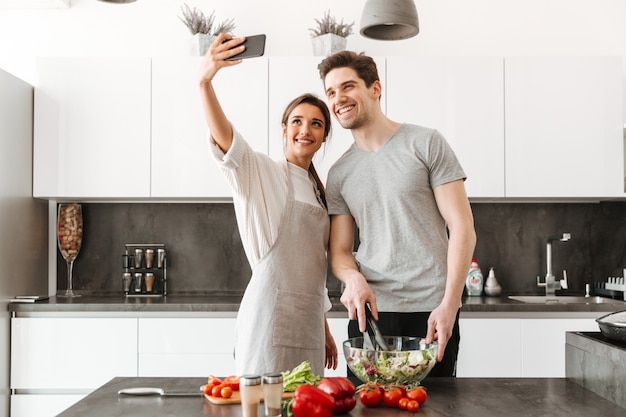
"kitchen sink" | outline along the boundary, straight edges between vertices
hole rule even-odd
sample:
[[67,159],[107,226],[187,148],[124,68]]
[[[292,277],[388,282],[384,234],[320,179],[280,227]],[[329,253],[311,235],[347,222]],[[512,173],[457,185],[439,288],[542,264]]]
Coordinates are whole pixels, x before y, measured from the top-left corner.
[[619,300],[597,296],[583,297],[585,296],[551,296],[539,295],[517,296],[512,295],[507,297],[512,300],[518,301],[529,304],[622,304],[620,305],[626,304],[626,302]]

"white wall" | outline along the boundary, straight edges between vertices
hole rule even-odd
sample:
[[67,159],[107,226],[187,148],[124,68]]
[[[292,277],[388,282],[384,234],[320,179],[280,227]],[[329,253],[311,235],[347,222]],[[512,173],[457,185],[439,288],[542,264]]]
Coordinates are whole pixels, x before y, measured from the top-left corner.
[[[402,41],[373,41],[356,34],[349,37],[348,48],[374,55],[612,55],[626,56],[626,0],[416,0],[421,31],[415,38]],[[126,55],[171,56],[187,54],[189,33],[178,18],[183,0],[141,0],[128,4],[109,4],[94,0],[72,0],[70,9],[28,10],[0,9],[0,66],[32,83],[36,83],[36,75],[30,72],[32,57],[54,55]],[[186,0],[188,4],[209,13],[214,9],[218,20],[231,17],[235,19],[239,36],[265,32],[268,36],[266,55],[312,55],[308,28],[328,9],[339,18],[358,23],[365,0],[204,0]]]

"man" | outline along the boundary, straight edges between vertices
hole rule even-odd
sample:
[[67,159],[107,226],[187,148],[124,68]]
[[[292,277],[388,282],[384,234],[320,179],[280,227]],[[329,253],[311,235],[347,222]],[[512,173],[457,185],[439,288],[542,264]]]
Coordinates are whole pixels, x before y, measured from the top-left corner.
[[[427,343],[438,341],[437,364],[429,376],[454,376],[460,338],[458,319],[464,285],[476,241],[472,212],[464,188],[465,175],[455,155],[441,134],[435,130],[419,126],[395,122],[384,115],[380,106],[382,88],[375,63],[371,57],[343,50],[323,60],[318,66],[331,112],[343,128],[351,130],[355,142],[333,166],[328,175],[327,198],[331,224],[330,255],[333,273],[346,285],[341,300],[348,310],[350,320],[349,337],[356,337],[365,331],[365,304],[369,304],[384,335],[425,336]],[[359,237],[358,251],[353,254],[356,231]]]

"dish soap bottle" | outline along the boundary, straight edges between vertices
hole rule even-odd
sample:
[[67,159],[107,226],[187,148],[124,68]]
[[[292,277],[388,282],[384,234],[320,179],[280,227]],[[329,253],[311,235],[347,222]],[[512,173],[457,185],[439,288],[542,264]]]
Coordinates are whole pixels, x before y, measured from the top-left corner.
[[494,267],[491,267],[485,284],[484,291],[487,296],[500,296],[502,289],[495,276]]
[[467,296],[481,296],[483,293],[483,276],[480,268],[476,258],[472,258],[470,268],[467,276],[466,283]]

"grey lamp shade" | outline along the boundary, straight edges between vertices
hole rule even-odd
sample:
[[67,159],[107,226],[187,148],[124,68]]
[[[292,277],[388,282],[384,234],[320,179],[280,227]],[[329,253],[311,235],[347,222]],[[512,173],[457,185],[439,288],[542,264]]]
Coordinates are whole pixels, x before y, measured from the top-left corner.
[[380,40],[399,40],[411,38],[419,33],[419,25],[417,12],[415,4],[413,0],[367,0],[362,13],[360,34],[365,37]]

